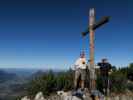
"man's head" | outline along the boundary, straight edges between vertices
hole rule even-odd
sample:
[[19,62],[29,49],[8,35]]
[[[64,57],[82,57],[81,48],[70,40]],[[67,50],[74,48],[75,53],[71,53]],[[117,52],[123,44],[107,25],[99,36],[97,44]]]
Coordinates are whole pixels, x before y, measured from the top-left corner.
[[109,61],[105,58],[103,58],[102,61],[102,63],[107,63]]
[[83,50],[80,54],[80,58],[85,58],[85,54]]

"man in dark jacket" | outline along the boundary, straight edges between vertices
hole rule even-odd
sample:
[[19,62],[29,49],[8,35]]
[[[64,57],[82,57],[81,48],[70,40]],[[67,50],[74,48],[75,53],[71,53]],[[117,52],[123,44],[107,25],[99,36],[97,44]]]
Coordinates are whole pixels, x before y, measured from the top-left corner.
[[100,68],[100,73],[102,82],[102,86],[103,92],[106,96],[107,95],[109,91],[110,86],[109,82],[110,84],[109,79],[109,75],[111,71],[112,67],[112,65],[106,60],[108,59],[102,59],[102,61],[98,63],[98,65]]

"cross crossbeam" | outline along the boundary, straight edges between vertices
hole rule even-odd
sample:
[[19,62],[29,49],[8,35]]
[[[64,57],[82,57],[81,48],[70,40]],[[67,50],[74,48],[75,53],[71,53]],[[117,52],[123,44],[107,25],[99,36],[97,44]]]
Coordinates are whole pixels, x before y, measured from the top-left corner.
[[[108,22],[109,22],[110,18],[109,16],[106,16],[104,17],[99,21],[92,26],[92,29],[95,30],[103,25]],[[86,36],[89,32],[89,30],[90,26],[85,32],[82,32],[82,36]]]

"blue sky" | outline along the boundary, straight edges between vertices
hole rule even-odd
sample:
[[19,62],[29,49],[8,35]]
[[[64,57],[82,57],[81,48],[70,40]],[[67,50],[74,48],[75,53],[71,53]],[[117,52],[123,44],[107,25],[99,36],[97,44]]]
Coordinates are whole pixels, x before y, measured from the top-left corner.
[[[20,68],[29,68],[64,69],[68,68],[72,65],[79,55],[82,48],[82,41],[80,33],[86,29],[88,24],[88,19],[89,9],[93,6],[96,10],[96,18],[97,22],[102,16],[111,16],[110,22],[95,31],[95,62],[101,61],[99,60],[104,57],[108,58],[110,62],[114,65],[121,66],[127,65],[131,62],[133,62],[133,44],[132,46],[133,41],[132,36],[133,38],[133,29],[131,28],[133,24],[133,13],[132,15],[133,8],[132,4],[133,4],[132,0],[30,0],[1,0],[0,3],[0,67],[13,68],[11,67]],[[88,48],[89,44],[88,41],[89,41],[87,36],[85,41],[86,49],[86,56],[89,57],[88,52],[89,52]]]

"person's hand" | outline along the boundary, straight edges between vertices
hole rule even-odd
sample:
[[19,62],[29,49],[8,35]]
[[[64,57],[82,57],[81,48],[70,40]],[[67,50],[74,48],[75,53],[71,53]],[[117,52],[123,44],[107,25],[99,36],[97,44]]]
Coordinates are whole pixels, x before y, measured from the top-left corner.
[[109,75],[113,72],[108,71],[110,72],[108,72],[109,74]]
[[82,63],[83,64],[85,64],[84,60]]
[[112,72],[112,71],[111,69],[108,73],[109,73],[109,76]]

